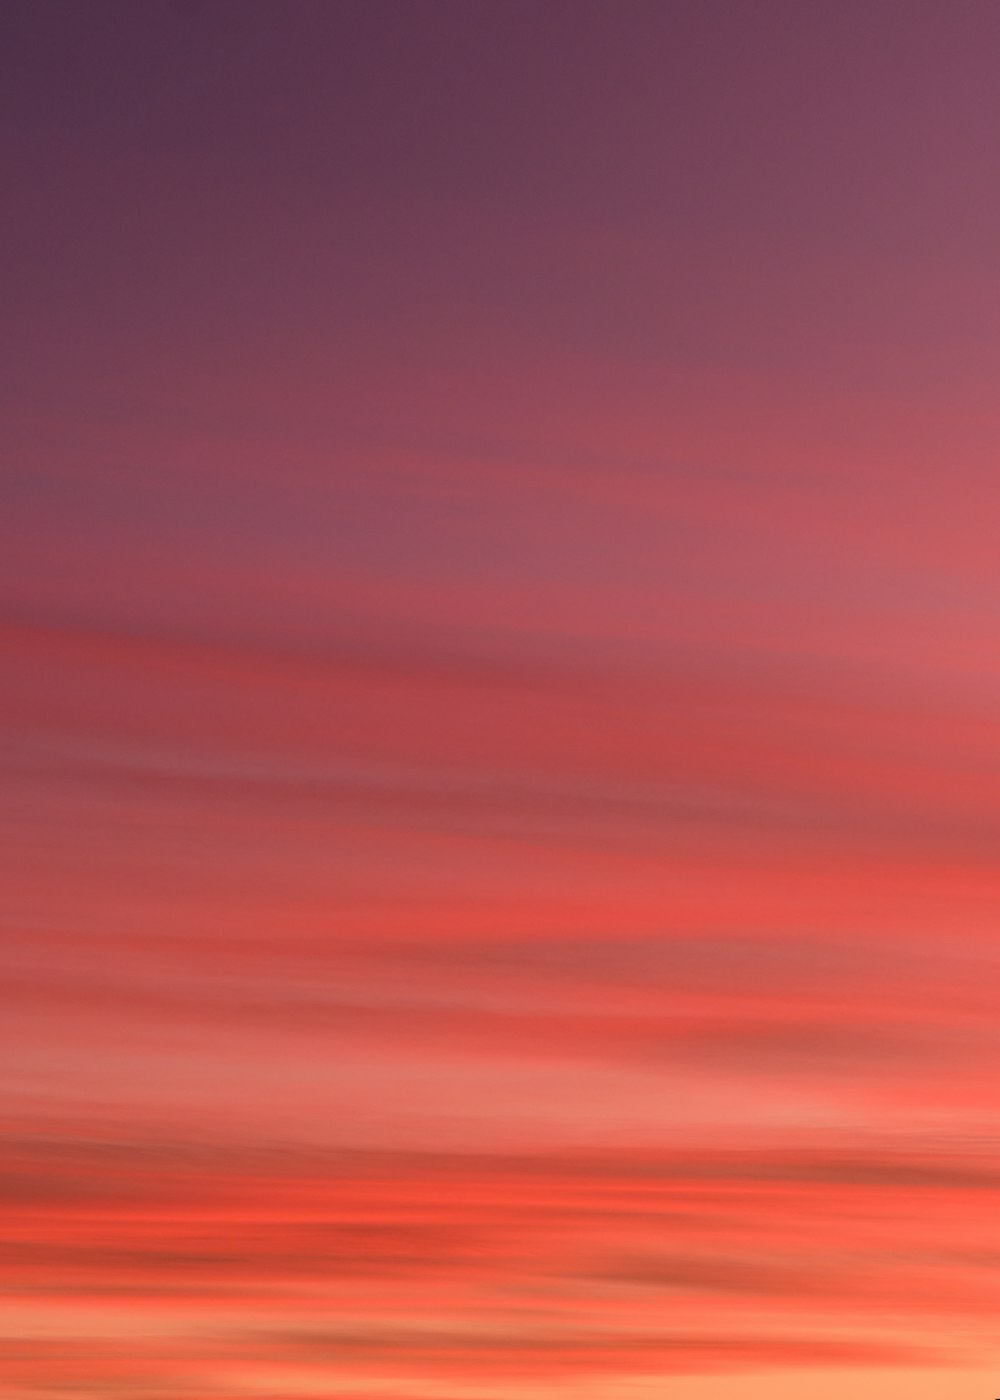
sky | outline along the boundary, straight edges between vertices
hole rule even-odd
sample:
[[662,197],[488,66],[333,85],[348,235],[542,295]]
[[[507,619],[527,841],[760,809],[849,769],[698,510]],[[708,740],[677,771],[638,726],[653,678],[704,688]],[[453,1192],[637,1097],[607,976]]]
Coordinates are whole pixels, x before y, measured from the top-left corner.
[[0,1388],[10,1400],[726,1400],[993,1400],[1000,1382],[1000,649],[1000,412],[1000,7],[979,0],[10,0],[0,10],[4,308],[0,333],[0,881]]

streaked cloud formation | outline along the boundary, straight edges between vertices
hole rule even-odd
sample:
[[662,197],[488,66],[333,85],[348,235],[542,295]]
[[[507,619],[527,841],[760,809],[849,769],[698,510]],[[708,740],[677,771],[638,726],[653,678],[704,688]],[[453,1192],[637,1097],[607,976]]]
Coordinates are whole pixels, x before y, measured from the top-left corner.
[[991,4],[708,4],[209,0],[201,3],[18,1],[6,6],[9,303],[0,564],[0,967],[3,983],[0,1387],[6,1397],[392,1400],[719,1400],[737,1384],[749,1400],[982,1396],[996,1383],[1000,848],[996,523],[1000,499],[994,258],[998,13]]

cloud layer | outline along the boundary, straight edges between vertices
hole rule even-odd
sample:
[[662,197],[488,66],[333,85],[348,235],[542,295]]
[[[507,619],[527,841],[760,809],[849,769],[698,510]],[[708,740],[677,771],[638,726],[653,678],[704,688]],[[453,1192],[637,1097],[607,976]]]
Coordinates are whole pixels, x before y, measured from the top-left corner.
[[0,233],[11,289],[5,310],[0,548],[0,1095],[0,1390],[11,1400],[609,1400],[832,1397],[850,1385],[861,1400],[996,1395],[1000,848],[995,237],[998,13],[994,5],[649,3],[266,0],[8,0],[1,146],[12,211]]

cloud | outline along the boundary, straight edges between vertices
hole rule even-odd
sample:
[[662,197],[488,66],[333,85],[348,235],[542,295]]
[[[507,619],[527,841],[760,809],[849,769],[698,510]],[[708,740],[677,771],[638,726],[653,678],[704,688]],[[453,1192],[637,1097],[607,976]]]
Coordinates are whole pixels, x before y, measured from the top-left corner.
[[690,1373],[761,1367],[836,1365],[942,1365],[946,1358],[930,1348],[889,1343],[840,1341],[819,1337],[709,1335],[611,1333],[603,1335],[536,1331],[479,1333],[460,1331],[401,1329],[391,1332],[292,1332],[261,1338],[264,1348],[299,1356],[311,1354],[324,1362],[406,1370],[407,1374],[432,1376],[496,1374],[511,1377],[570,1377],[603,1373],[612,1375]]

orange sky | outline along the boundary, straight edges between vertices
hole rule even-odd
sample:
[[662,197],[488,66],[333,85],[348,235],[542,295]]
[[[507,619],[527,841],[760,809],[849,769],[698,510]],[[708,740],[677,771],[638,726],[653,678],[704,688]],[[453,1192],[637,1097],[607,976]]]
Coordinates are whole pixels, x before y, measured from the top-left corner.
[[0,544],[0,823],[3,1155],[0,1164],[0,1390],[8,1400],[571,1400],[993,1399],[1000,1376],[999,1084],[1000,714],[996,241],[1000,12],[985,0],[812,4],[663,0],[10,0],[3,150],[14,212],[2,234],[12,291],[5,316]]

